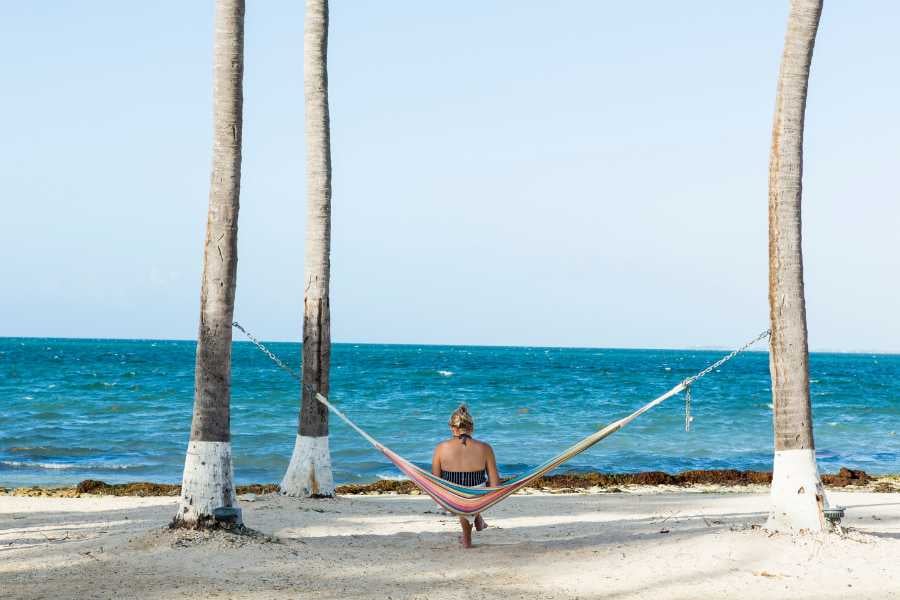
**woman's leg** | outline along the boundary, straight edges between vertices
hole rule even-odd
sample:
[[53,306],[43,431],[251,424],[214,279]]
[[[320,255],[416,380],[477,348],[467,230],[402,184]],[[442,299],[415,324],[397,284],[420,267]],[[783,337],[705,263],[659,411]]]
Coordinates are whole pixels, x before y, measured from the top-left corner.
[[465,517],[459,517],[461,527],[462,527],[463,534],[461,538],[461,542],[464,548],[472,548],[472,526],[469,522]]
[[474,526],[477,531],[481,531],[487,528],[487,525],[480,514],[477,514],[474,521]]

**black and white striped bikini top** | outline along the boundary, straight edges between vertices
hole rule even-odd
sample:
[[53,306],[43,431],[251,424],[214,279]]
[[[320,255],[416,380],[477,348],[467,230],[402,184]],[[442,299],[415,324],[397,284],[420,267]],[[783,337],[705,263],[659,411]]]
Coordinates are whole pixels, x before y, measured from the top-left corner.
[[487,482],[487,473],[485,469],[478,471],[472,471],[468,472],[462,471],[441,471],[441,478],[454,484],[472,487],[481,485]]

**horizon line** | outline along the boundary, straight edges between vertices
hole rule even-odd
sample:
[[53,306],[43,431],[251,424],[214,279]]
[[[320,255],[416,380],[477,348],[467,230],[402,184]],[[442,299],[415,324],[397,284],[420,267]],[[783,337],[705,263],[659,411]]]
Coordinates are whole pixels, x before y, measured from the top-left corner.
[[[688,351],[730,351],[738,346],[718,345],[678,347],[670,346],[600,346],[524,344],[520,345],[475,343],[476,344],[452,343],[439,343],[356,341],[333,341],[333,345],[399,346],[434,347],[470,347],[493,348],[529,348],[583,350]],[[14,336],[0,335],[0,340],[9,339],[37,340],[41,339],[50,340],[111,341],[134,342],[196,342],[196,338],[142,338],[59,336]],[[900,351],[861,349],[841,349],[816,348],[808,350],[810,354],[844,354],[863,355],[868,354],[894,356],[900,355]],[[260,340],[264,343],[289,343],[301,345],[299,340],[270,340]],[[757,348],[751,347],[744,352],[769,352],[768,348]],[[232,343],[253,343],[248,340],[233,337]]]

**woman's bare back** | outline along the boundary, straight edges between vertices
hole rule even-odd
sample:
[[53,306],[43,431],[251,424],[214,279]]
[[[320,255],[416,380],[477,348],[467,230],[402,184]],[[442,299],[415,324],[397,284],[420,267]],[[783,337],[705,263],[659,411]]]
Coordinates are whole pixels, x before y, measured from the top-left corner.
[[488,481],[491,486],[498,486],[500,482],[493,451],[490,445],[467,436],[460,436],[440,443],[435,450],[433,458],[432,471],[439,476],[441,471],[460,472],[472,472],[486,470],[488,475]]

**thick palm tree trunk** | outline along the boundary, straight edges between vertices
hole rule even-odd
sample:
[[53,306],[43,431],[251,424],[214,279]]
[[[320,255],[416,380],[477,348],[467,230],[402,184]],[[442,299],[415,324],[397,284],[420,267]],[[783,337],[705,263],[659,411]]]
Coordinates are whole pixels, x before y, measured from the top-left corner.
[[202,527],[211,524],[214,508],[233,506],[235,502],[230,437],[230,397],[232,326],[237,264],[237,232],[241,165],[244,0],[218,0],[216,4],[214,54],[214,145],[207,225],[202,274],[200,321],[196,356],[194,406],[190,438],[185,464],[179,508],[172,525]]
[[822,0],[792,0],[779,77],[770,161],[769,186],[769,292],[771,335],[770,366],[773,398],[775,449],[771,495],[772,505],[767,527],[779,531],[821,531],[825,526],[823,511],[826,500],[816,464],[809,390],[807,330],[801,240],[801,211],[804,122],[809,75],[815,39],[822,8]]
[[327,66],[328,0],[306,0],[304,48],[305,133],[307,146],[307,219],[306,228],[301,405],[297,438],[290,463],[280,486],[282,493],[294,496],[332,496],[334,491],[328,442],[328,410],[315,400],[313,389],[328,395],[331,342],[330,336],[329,284],[330,280],[331,192],[330,121],[329,116]]

